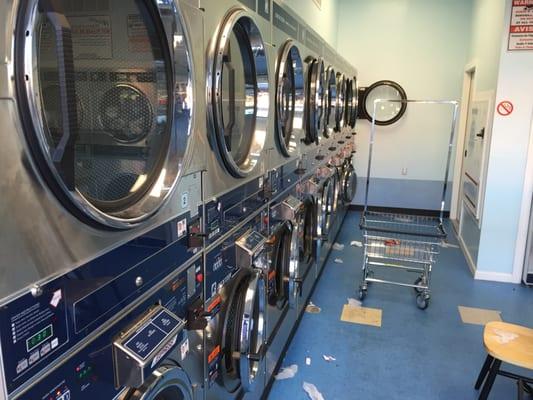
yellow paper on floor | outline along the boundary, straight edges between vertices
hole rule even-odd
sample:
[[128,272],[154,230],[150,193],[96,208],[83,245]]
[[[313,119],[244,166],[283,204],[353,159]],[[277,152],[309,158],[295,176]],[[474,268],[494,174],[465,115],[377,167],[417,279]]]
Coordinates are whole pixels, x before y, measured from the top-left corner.
[[480,325],[484,325],[489,322],[496,321],[502,321],[501,316],[501,312],[496,310],[485,309],[468,307],[462,306],[458,306],[459,312],[463,323]]
[[341,321],[372,326],[381,327],[382,315],[382,310],[380,309],[369,308],[345,304],[342,311],[341,317]]

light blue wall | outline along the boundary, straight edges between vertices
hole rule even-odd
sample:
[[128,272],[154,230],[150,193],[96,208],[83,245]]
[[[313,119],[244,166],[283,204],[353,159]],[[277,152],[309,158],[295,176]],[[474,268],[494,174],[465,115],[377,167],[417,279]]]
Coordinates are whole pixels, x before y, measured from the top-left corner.
[[[470,45],[468,59],[468,63],[475,66],[474,90],[475,94],[482,91],[496,91],[498,76],[500,53],[504,23],[504,0],[473,0],[473,8]],[[465,208],[466,215],[463,219],[462,236],[467,249],[474,264],[478,265],[478,260],[481,232],[480,222]]]
[[333,48],[337,47],[338,6],[338,0],[322,0],[322,4],[321,9],[317,7],[313,0],[278,0],[280,4],[285,4],[295,11],[300,17],[300,18],[306,22],[330,44]]
[[[470,40],[472,2],[463,0],[381,0],[377,1],[357,0],[339,0],[339,18],[337,40],[339,53],[359,69],[360,85],[365,86],[382,79],[393,79],[403,85],[410,99],[438,99],[459,100],[461,95],[463,69],[466,64]],[[451,121],[451,109],[439,109],[417,105],[410,106],[404,118],[393,126],[378,128],[373,167],[373,177],[387,180],[400,191],[392,198],[383,198],[381,204],[394,206],[398,199],[416,204],[422,209],[436,209],[440,207],[440,200],[422,194],[434,192],[435,181],[442,181]],[[359,120],[357,130],[358,149],[355,165],[358,175],[366,175],[370,123]],[[410,190],[411,186],[402,183],[413,179],[418,190],[414,192]],[[401,175],[402,168],[407,168],[407,175]]]
[[[371,178],[369,186],[369,204],[378,207],[403,208],[428,210],[427,206],[431,205],[430,210],[434,210],[439,208],[442,197],[443,185],[443,181],[416,180],[412,179],[408,180],[380,178]],[[353,203],[357,205],[363,205],[365,197],[366,176],[359,176],[357,191]],[[448,211],[451,194],[451,190],[447,190],[445,202],[445,209]],[[447,186],[450,188],[451,182]]]

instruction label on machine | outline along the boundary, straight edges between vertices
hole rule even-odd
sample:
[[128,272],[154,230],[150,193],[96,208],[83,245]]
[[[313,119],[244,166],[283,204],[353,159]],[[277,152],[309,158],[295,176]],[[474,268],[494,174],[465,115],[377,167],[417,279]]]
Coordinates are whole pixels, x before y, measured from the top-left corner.
[[508,48],[509,51],[528,50],[533,50],[533,0],[513,0],[512,4],[510,25],[509,29]]

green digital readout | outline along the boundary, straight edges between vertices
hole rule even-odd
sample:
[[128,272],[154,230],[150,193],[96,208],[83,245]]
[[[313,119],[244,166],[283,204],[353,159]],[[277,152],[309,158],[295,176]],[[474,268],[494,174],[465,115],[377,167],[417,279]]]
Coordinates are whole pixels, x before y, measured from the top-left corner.
[[53,335],[53,330],[52,325],[48,325],[48,326],[37,333],[26,340],[27,347],[27,351],[30,351],[45,341]]

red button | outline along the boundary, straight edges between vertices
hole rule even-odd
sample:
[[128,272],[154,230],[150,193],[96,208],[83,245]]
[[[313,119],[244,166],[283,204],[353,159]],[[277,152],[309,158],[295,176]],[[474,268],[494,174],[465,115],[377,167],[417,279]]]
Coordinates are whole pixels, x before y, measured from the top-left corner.
[[200,283],[203,282],[203,278],[204,278],[202,273],[198,273],[196,276],[197,283],[198,282]]

